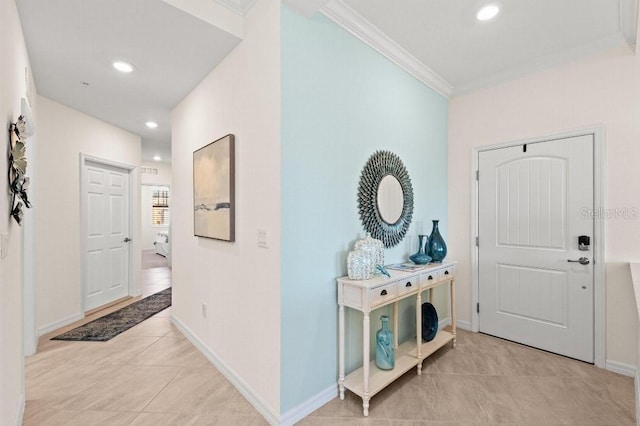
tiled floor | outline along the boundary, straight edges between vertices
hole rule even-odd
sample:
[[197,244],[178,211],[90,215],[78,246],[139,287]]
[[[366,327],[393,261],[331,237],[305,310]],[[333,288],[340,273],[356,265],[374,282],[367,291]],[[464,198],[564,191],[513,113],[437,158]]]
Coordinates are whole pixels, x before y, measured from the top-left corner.
[[[361,400],[348,391],[344,402],[336,398],[299,423],[303,425],[449,426],[462,425],[635,425],[633,379],[605,371],[583,363],[479,334],[460,331],[457,349],[444,348],[425,361],[422,376],[409,372],[371,400],[369,419],[362,418]],[[37,354],[26,360],[27,404],[23,425],[154,425],[266,425],[265,421],[228,381],[170,324],[170,308],[105,343],[49,341],[50,334],[41,339]],[[143,270],[144,292],[150,294],[170,284],[170,271],[166,268]]]
[[[37,353],[26,360],[26,386],[27,400],[23,425],[87,426],[92,425],[266,425],[265,421],[242,396],[170,322],[170,307],[107,342],[73,342],[48,340],[53,336],[139,299],[135,298],[111,307],[65,328],[44,336],[40,340]],[[170,270],[166,268],[143,269],[141,277],[143,297],[170,286]]]
[[167,258],[159,254],[157,254],[155,250],[143,250],[141,256],[141,268],[143,269],[156,268],[160,268],[169,266]]
[[458,345],[454,350],[448,346],[424,361],[422,377],[410,372],[372,399],[369,419],[363,420],[361,402],[359,398],[348,392],[344,401],[335,399],[302,421],[301,425],[347,424],[398,425],[607,425],[615,426],[636,425],[633,379],[600,369],[591,365],[480,334],[459,331]]

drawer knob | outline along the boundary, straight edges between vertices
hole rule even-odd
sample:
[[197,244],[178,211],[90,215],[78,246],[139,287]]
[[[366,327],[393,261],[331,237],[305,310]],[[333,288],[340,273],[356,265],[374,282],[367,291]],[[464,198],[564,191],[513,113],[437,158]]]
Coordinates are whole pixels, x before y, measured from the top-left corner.
[[411,287],[412,286],[411,282],[407,282],[405,286],[406,287]]
[[448,275],[449,273],[449,271],[445,271],[444,274],[444,275]]
[[432,280],[433,279],[432,275],[429,275],[428,278],[428,280]]
[[382,296],[384,296],[388,294],[387,291],[388,290],[382,290],[380,294]]

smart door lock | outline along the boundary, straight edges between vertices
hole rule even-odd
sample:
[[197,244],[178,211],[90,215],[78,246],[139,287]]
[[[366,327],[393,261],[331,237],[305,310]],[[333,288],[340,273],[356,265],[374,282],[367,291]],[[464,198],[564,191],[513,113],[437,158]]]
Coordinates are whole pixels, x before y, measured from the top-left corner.
[[590,250],[590,237],[585,235],[582,235],[578,237],[579,250],[582,251],[586,251]]

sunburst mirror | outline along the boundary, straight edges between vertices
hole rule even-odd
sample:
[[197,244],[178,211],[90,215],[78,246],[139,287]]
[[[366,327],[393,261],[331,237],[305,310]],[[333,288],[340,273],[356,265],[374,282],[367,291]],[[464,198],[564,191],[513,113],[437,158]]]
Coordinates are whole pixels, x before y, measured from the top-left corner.
[[376,151],[367,161],[361,173],[358,191],[358,207],[361,220],[366,231],[370,233],[373,238],[381,240],[386,248],[394,247],[402,241],[411,223],[414,205],[412,184],[408,173],[401,159],[395,154],[389,151]]

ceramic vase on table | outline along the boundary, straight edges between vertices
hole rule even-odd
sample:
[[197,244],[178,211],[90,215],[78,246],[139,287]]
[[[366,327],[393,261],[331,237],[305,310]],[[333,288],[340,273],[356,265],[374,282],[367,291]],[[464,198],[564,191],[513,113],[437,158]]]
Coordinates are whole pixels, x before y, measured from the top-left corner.
[[415,264],[424,265],[429,263],[432,259],[425,251],[425,246],[428,241],[428,237],[425,235],[419,235],[419,249],[414,255],[410,256],[410,260]]
[[375,363],[378,368],[384,370],[390,370],[394,368],[395,362],[393,343],[393,334],[388,325],[389,321],[389,317],[386,315],[382,315],[380,319],[382,323],[382,328],[376,332],[376,352]]
[[447,248],[444,240],[439,231],[438,224],[439,220],[433,220],[433,228],[430,236],[428,242],[428,250],[427,254],[431,257],[433,262],[441,262],[446,256],[447,252]]

